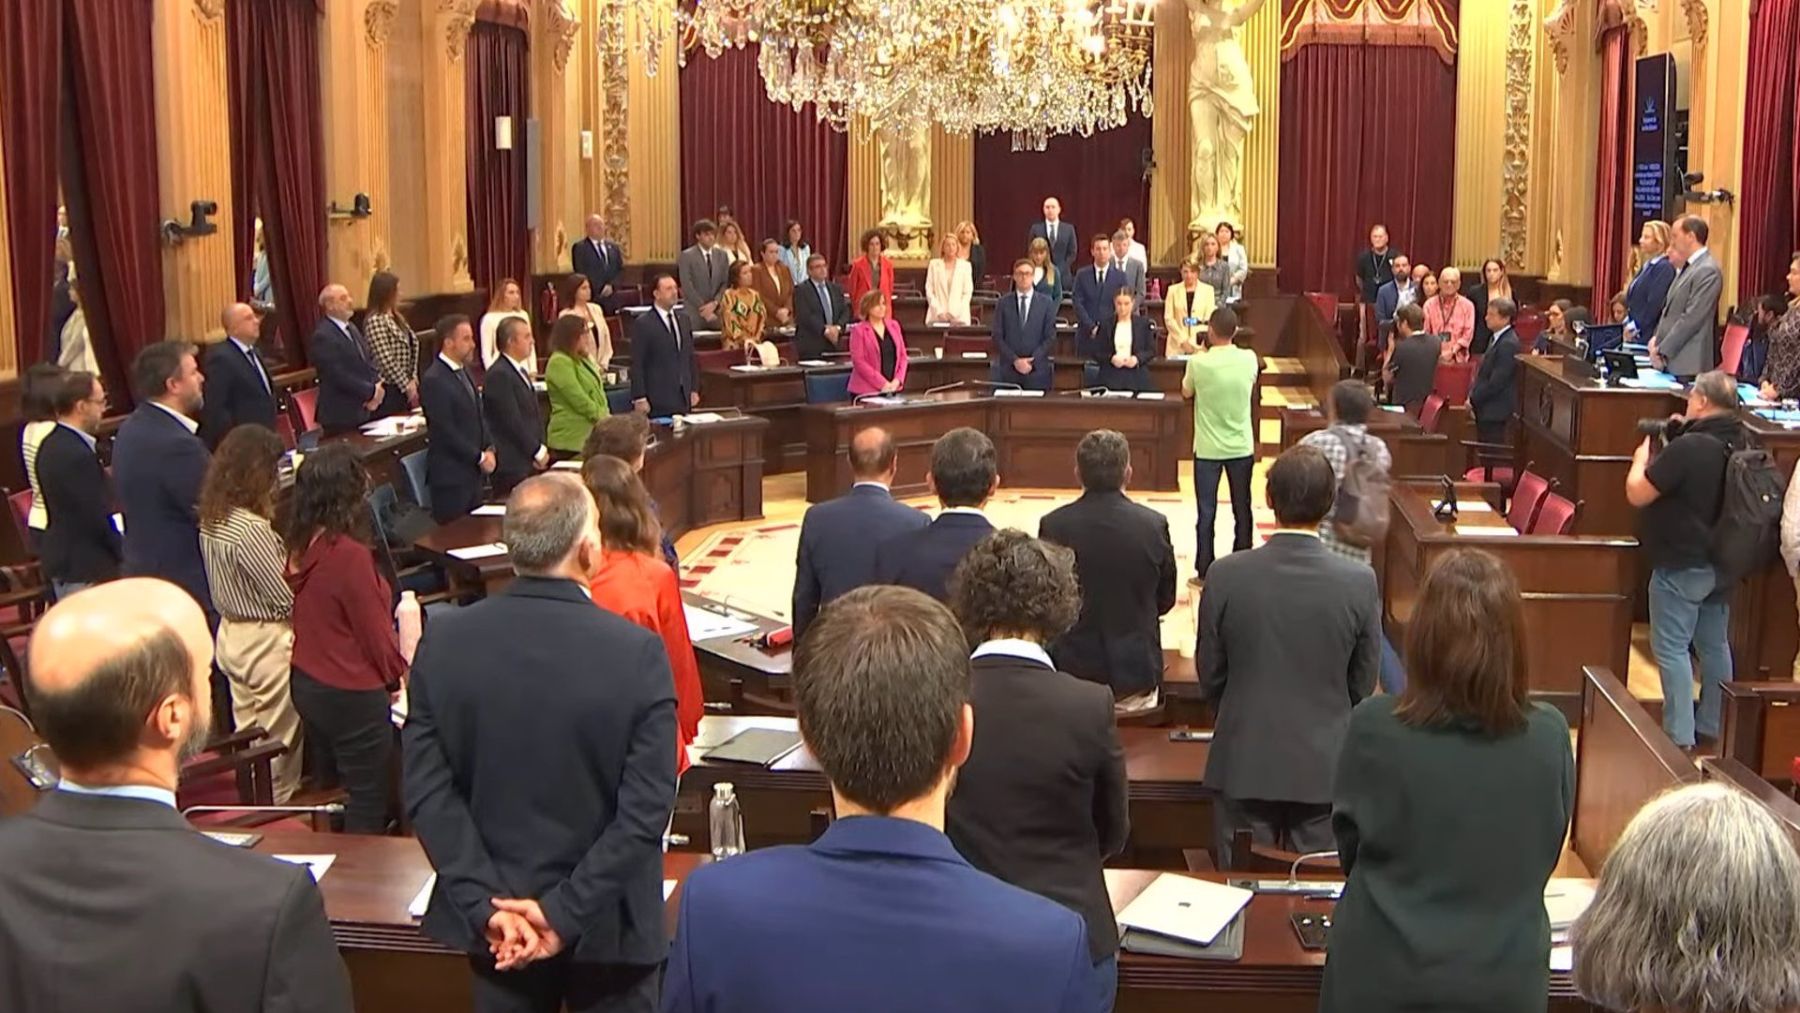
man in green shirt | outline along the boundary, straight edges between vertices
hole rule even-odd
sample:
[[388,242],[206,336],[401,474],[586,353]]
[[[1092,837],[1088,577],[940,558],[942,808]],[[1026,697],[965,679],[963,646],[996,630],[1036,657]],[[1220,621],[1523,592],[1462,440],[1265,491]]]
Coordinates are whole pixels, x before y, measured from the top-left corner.
[[1253,524],[1250,489],[1254,458],[1254,420],[1253,392],[1260,365],[1256,352],[1233,345],[1239,319],[1230,308],[1220,307],[1209,317],[1206,347],[1189,358],[1182,385],[1184,397],[1192,398],[1195,412],[1194,483],[1197,503],[1196,584],[1203,582],[1215,556],[1214,530],[1221,473],[1228,480],[1234,523],[1233,552],[1251,549]]

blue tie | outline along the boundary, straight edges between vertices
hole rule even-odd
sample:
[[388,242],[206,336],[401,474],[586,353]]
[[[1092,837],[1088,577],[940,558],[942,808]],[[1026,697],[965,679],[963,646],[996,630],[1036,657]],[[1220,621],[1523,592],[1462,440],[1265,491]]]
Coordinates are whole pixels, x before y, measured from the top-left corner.
[[245,346],[242,350],[246,357],[252,364],[264,387],[266,392],[272,393],[268,377],[253,349]]
[[828,291],[823,283],[815,282],[815,288],[818,294],[823,307],[827,323],[828,323],[832,312],[831,302]]

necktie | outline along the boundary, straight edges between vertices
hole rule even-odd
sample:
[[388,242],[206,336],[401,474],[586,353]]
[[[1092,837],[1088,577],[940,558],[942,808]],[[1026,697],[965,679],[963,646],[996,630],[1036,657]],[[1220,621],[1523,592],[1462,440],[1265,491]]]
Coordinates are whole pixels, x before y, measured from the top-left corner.
[[1020,293],[1018,297],[1019,313],[1022,323],[1028,315],[1028,301],[1029,297],[1024,293]]
[[603,244],[598,240],[590,240],[598,256],[602,269],[606,264],[606,253]]
[[255,352],[252,348],[243,348],[244,353],[256,372],[266,392],[272,393],[268,377]]
[[658,311],[660,312],[664,322],[674,339],[677,349],[680,349],[680,337],[679,332],[675,325],[672,314],[667,311]]
[[341,324],[346,334],[358,351],[362,359],[367,363],[371,361],[371,355],[365,339],[357,328],[350,321],[345,321]]
[[832,308],[828,290],[822,282],[815,282],[814,284],[825,313],[825,317],[828,323],[831,316]]
[[1057,232],[1057,223],[1053,221],[1047,223],[1048,239],[1053,246],[1055,241]]

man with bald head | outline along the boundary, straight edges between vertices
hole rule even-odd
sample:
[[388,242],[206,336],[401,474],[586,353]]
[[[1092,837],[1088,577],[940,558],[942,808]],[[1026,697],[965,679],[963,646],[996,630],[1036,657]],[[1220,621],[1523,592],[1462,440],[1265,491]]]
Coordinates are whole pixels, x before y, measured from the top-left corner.
[[1439,275],[1439,287],[1437,295],[1426,300],[1424,308],[1426,331],[1432,334],[1449,336],[1441,343],[1441,361],[1456,363],[1468,361],[1474,333],[1475,315],[1473,302],[1460,294],[1461,273],[1456,267],[1444,267]]
[[328,436],[352,432],[366,422],[383,401],[385,391],[365,337],[352,322],[353,304],[348,290],[342,284],[330,284],[320,293],[319,302],[322,315],[308,343],[309,358],[318,375],[317,421]]
[[593,300],[602,302],[613,294],[613,284],[623,269],[623,256],[617,244],[607,238],[604,219],[598,214],[590,214],[586,219],[583,238],[575,242],[571,248],[571,258],[574,271],[588,278]]
[[858,587],[875,582],[875,546],[893,536],[924,529],[930,520],[923,512],[896,502],[889,491],[898,471],[897,453],[890,434],[877,426],[858,431],[852,438],[848,459],[854,485],[846,494],[808,508],[802,524],[791,613],[794,632],[798,638],[825,604]]
[[216,843],[194,830],[175,809],[180,762],[203,744],[209,731],[211,642],[203,612],[183,590],[164,581],[138,578],[101,585],[66,598],[40,619],[31,642],[28,693],[39,729],[60,764],[61,780],[28,814],[0,823],[0,1010],[162,1011],[176,1008],[231,1013],[271,1010],[346,1013],[353,1008],[348,977],[335,945],[317,886],[306,868]]
[[256,424],[275,430],[277,409],[270,373],[257,348],[262,321],[247,303],[234,303],[223,311],[220,319],[226,338],[207,349],[202,367],[207,381],[200,433],[210,450],[215,449],[229,431],[239,425]]

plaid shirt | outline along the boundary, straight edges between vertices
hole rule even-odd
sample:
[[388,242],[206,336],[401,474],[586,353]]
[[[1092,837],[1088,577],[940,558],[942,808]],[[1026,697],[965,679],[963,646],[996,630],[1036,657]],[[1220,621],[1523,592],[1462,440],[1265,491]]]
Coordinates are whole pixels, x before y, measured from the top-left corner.
[[[1320,451],[1330,463],[1338,481],[1342,482],[1349,455],[1345,437],[1352,443],[1368,439],[1383,470],[1391,470],[1391,456],[1384,442],[1377,438],[1370,440],[1364,424],[1351,425],[1338,425],[1309,433],[1301,440],[1300,445],[1312,447]],[[1336,539],[1331,521],[1327,519],[1319,528],[1319,535],[1324,545],[1338,555],[1368,564],[1372,561],[1371,549],[1346,544]]]
[[391,388],[400,388],[417,379],[419,347],[417,337],[398,314],[372,313],[366,315],[363,328],[375,364],[383,381]]

